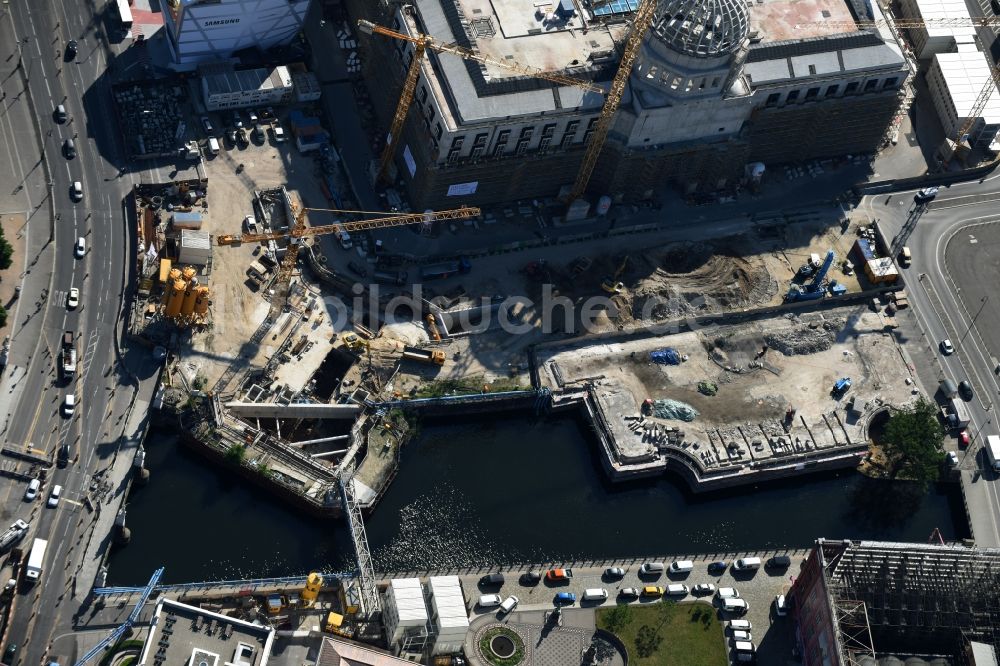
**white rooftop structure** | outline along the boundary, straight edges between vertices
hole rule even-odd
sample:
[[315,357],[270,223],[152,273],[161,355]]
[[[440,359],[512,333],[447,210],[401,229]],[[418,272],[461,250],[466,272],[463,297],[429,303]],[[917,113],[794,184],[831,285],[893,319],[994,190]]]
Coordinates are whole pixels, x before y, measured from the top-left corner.
[[428,616],[419,579],[414,578],[406,579],[392,579],[390,584],[396,611],[397,611],[400,625],[423,625],[428,620]]
[[429,586],[433,623],[437,634],[433,654],[444,654],[458,651],[463,643],[470,624],[460,581],[457,576],[436,576],[429,579]]
[[[968,118],[975,102],[987,81],[991,80],[990,69],[982,53],[975,48],[954,53],[936,54],[935,62],[940,71],[948,90],[958,118]],[[1000,125],[1000,95],[995,86],[981,115],[986,125]]]
[[[968,8],[963,0],[915,0],[921,17],[925,19],[954,19],[969,18]],[[956,38],[967,35],[975,35],[975,28],[971,25],[958,26],[927,25],[927,31],[930,36],[951,36]]]

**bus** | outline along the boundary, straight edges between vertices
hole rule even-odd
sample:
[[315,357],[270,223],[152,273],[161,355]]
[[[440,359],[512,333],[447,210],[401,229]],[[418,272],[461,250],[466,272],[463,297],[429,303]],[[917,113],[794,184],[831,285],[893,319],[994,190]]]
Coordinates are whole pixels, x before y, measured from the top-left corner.
[[115,0],[116,6],[116,13],[115,17],[119,23],[122,33],[126,35],[131,31],[133,24],[133,19],[128,0]]

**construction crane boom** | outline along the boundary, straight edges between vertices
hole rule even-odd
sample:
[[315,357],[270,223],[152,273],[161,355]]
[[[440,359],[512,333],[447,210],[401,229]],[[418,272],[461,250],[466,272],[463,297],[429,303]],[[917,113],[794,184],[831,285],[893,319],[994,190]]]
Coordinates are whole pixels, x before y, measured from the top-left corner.
[[572,202],[584,193],[601,152],[615,115],[620,105],[628,79],[643,39],[653,19],[657,0],[642,0],[634,15],[632,27],[623,52],[622,58],[601,112],[591,136],[576,179],[568,196],[568,201]]
[[304,216],[304,211],[323,211],[327,209],[303,208],[296,217],[296,225],[288,231],[250,234],[232,234],[217,236],[217,245],[231,245],[276,240],[288,237],[295,238],[316,236],[345,231],[358,231],[393,227],[426,222],[427,220],[436,221],[467,219],[478,216],[481,212],[480,208],[464,206],[460,208],[428,213],[401,214],[364,220],[337,223],[310,227],[298,224],[298,218]]
[[815,21],[796,25],[802,27],[813,25],[821,25],[833,28],[856,29],[860,30],[893,26],[902,29],[908,29],[924,27],[981,27],[1000,26],[1000,16],[978,17],[929,17],[925,19],[917,18],[903,18],[883,19],[874,21],[834,20]]
[[483,55],[470,49],[452,44],[437,43],[431,36],[421,34],[410,36],[363,19],[358,22],[359,29],[366,34],[378,34],[405,41],[414,44],[415,48],[380,160],[378,175],[379,181],[386,182],[401,132],[414,96],[417,80],[426,50],[430,49],[436,52],[452,54],[465,59],[506,69],[524,75],[551,81],[562,85],[573,86],[589,91],[604,94],[604,89],[590,81],[583,79],[544,70],[512,61],[494,59]]

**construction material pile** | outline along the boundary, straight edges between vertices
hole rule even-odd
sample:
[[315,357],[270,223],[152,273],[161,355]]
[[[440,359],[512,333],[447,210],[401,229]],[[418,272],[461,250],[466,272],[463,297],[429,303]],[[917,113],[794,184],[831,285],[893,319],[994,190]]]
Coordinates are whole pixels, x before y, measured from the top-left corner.
[[658,418],[672,420],[679,420],[687,422],[693,421],[699,414],[697,410],[685,403],[669,399],[659,399],[653,401],[652,407],[653,415]]
[[836,339],[837,332],[843,328],[845,323],[843,319],[823,321],[821,324],[803,325],[788,329],[784,331],[773,331],[766,334],[764,339],[769,348],[788,356],[810,354],[825,351],[831,348]]

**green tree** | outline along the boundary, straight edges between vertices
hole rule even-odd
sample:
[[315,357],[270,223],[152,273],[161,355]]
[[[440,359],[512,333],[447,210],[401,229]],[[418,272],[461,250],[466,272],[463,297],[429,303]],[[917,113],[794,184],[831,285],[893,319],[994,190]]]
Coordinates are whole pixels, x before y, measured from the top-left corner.
[[226,451],[225,456],[228,461],[239,464],[243,462],[246,454],[246,447],[238,444],[236,444],[229,447]]
[[12,263],[13,247],[5,238],[0,237],[0,269],[6,269],[11,267]]
[[936,406],[921,397],[911,408],[898,411],[889,418],[883,435],[882,448],[888,463],[889,477],[893,479],[899,478],[913,480],[925,486],[937,477],[939,467],[944,457],[942,446],[945,432],[938,418]]
[[634,642],[638,656],[642,658],[647,658],[653,655],[657,650],[662,641],[662,637],[658,630],[648,625],[643,625],[637,632]]
[[8,317],[8,311],[2,306],[0,306],[0,329],[6,325]]
[[610,609],[604,614],[604,618],[608,632],[617,634],[629,624],[632,616],[631,607],[627,605],[617,605]]

